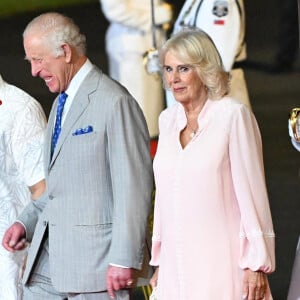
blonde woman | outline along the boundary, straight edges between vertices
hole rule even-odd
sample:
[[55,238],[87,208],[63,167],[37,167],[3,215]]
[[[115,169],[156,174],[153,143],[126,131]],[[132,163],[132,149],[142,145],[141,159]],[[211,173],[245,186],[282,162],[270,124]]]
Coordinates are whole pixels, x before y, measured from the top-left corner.
[[162,112],[159,121],[160,132],[157,153],[154,159],[154,171],[156,187],[152,255],[150,264],[157,267],[155,274],[151,281],[152,286],[157,288],[158,300],[176,300],[199,299],[211,300],[272,299],[267,277],[275,269],[274,234],[264,174],[261,138],[258,126],[253,113],[244,105],[227,96],[228,90],[228,73],[224,71],[220,56],[210,37],[201,30],[186,30],[178,33],[165,43],[160,52],[160,57],[165,85],[172,93],[177,101],[175,105]]

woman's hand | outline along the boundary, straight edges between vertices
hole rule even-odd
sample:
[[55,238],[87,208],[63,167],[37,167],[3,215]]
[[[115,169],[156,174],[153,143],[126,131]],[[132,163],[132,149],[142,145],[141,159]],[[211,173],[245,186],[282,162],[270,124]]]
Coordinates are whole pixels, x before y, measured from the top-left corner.
[[243,290],[243,299],[252,300],[260,300],[264,299],[267,287],[268,286],[267,281],[267,275],[264,273],[260,271],[253,271],[249,269],[248,269],[244,271]]
[[150,284],[153,289],[157,286],[158,275],[159,271],[159,267],[156,267],[156,269],[151,279],[150,280]]

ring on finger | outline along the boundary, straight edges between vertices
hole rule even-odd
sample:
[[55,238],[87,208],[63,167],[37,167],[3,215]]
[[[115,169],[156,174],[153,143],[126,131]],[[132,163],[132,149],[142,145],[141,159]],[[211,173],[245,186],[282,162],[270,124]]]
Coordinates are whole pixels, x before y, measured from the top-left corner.
[[128,280],[127,282],[127,286],[131,286],[133,284],[133,280]]

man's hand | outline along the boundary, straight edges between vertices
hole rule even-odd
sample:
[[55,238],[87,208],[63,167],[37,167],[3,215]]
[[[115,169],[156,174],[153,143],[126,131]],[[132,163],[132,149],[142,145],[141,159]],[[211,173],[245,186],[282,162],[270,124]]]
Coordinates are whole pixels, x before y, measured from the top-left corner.
[[260,271],[253,271],[249,269],[247,269],[244,274],[243,287],[243,299],[252,300],[261,300],[265,298],[265,295],[268,284],[267,283],[267,275],[264,273]]
[[108,269],[106,277],[107,285],[107,289],[108,293],[111,298],[115,298],[115,294],[114,291],[117,291],[126,288],[131,288],[133,283],[133,269],[129,268],[124,268],[113,266],[110,265]]
[[24,249],[26,246],[26,232],[24,226],[20,223],[16,222],[8,228],[5,233],[2,242],[3,247],[7,250],[11,252],[12,252]]

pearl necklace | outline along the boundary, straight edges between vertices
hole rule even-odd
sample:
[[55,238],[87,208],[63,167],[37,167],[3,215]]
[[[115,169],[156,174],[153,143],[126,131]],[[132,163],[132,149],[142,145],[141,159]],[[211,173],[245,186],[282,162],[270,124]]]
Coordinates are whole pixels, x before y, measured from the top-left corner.
[[189,123],[188,121],[187,124],[187,128],[188,126],[191,130],[190,134],[189,135],[190,139],[193,139],[197,132],[197,129],[194,129]]
[[[192,127],[189,121],[188,114],[186,110],[185,109],[186,121],[187,119],[187,124],[186,128],[192,131],[189,134],[190,139],[193,139],[196,135],[197,134],[199,129],[198,126],[198,117],[199,113],[197,113],[197,117],[192,118],[197,120],[197,125],[196,129]],[[195,111],[194,109],[193,115],[195,116]]]
[[197,128],[195,129],[193,128],[189,122],[187,112],[185,111],[187,122],[187,129],[190,129],[191,131],[189,134],[190,139],[193,139],[196,134],[198,130]]

